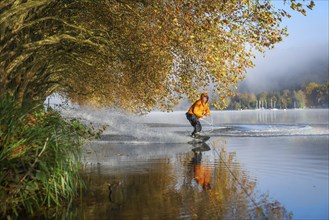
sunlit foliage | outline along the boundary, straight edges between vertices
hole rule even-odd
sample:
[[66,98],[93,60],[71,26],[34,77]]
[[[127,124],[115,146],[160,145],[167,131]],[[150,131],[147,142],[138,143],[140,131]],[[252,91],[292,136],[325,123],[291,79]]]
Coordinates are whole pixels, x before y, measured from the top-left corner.
[[[10,0],[0,2],[0,92],[15,96],[19,105],[29,105],[44,101],[48,95],[57,92],[78,103],[116,107],[140,113],[155,108],[170,110],[183,96],[194,100],[198,95],[199,90],[211,90],[218,95],[216,106],[221,108],[226,106],[225,98],[231,95],[238,81],[242,80],[247,69],[254,65],[252,60],[256,51],[264,52],[268,48],[272,48],[288,34],[286,28],[280,26],[283,17],[291,17],[286,11],[274,8],[270,0],[216,0],[192,1],[178,0],[158,1],[106,0],[102,1],[78,0],[46,0],[32,1]],[[305,14],[305,5],[311,10],[314,5],[313,1],[298,3],[292,0],[285,2],[286,6]]]
[[308,101],[306,101],[309,107],[323,107],[328,108],[329,102],[329,81],[325,82],[327,83],[321,84],[319,86],[319,84],[312,82],[306,85],[304,89],[307,100]]
[[329,86],[329,82],[322,84],[318,84],[314,82],[310,82],[304,87],[298,90],[290,90],[286,89],[281,91],[269,92],[263,92],[256,95],[252,93],[238,93],[232,98],[228,98],[228,105],[227,109],[264,109],[270,109],[277,108],[281,109],[292,108],[328,108]]

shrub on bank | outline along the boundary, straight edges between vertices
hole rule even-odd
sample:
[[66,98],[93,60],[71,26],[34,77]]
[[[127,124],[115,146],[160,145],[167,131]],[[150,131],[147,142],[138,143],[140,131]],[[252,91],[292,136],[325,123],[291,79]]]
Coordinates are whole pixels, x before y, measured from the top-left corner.
[[82,184],[79,174],[79,165],[80,147],[83,142],[84,137],[91,135],[90,131],[76,119],[70,120],[62,118],[60,114],[54,111],[46,111],[40,108],[25,110],[15,107],[15,103],[12,99],[2,98],[0,100],[0,199],[1,203],[0,210],[0,216],[9,218],[17,216],[21,213],[34,214],[42,209],[56,207],[69,203],[76,197]]

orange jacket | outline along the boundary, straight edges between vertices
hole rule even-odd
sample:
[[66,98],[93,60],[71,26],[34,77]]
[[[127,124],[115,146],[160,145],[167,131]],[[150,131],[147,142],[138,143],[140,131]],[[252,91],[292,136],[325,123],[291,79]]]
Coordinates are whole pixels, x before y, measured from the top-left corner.
[[195,166],[195,177],[194,177],[198,183],[199,184],[205,189],[209,188],[209,186],[211,178],[211,171],[210,167],[204,166],[199,164]]
[[205,93],[202,93],[201,96],[201,98],[194,103],[190,108],[188,111],[188,114],[193,114],[197,116],[198,118],[202,118],[204,116],[208,116],[210,115],[210,111],[208,101],[208,99],[206,103],[201,102],[203,97],[207,97],[209,96]]

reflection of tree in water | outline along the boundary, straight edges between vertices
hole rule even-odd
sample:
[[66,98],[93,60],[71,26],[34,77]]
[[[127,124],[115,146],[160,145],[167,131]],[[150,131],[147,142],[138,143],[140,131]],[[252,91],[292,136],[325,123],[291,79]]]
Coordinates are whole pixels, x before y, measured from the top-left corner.
[[[261,195],[257,200],[257,194],[255,193],[256,181],[250,178],[236,160],[236,153],[227,153],[225,143],[218,142],[213,144],[213,153],[219,158],[211,164],[202,158],[202,150],[198,152],[194,150],[191,161],[193,173],[188,168],[186,172],[190,177],[187,183],[191,180],[191,184],[185,184],[186,188],[182,188],[177,192],[181,196],[181,200],[189,204],[189,213],[199,219],[291,219],[292,215],[277,201],[271,202],[268,195]],[[192,181],[196,179],[195,166],[206,167],[211,173],[210,183],[211,189],[202,187],[202,192],[199,187],[194,185]]]
[[[213,172],[215,185],[214,189],[212,193],[212,197],[218,205],[218,214],[222,217],[229,217],[236,219],[240,219],[249,215],[249,204],[248,195],[251,195],[256,186],[256,182],[248,178],[246,174],[235,160],[235,153],[227,153],[225,147],[222,147],[219,152],[216,148],[214,153],[217,153],[219,157],[218,165],[214,167],[214,171]],[[238,185],[240,181],[241,185]]]
[[266,217],[266,219],[292,219],[293,217],[292,211],[288,213],[286,209],[280,202],[276,201],[270,201],[269,195],[268,194],[264,194],[259,198],[258,205],[251,213],[252,220],[253,219],[259,219],[263,218],[264,220],[264,214]]
[[[236,154],[226,152],[224,143],[219,142],[211,145],[211,149],[200,145],[195,148],[190,153],[178,155],[174,158],[149,160],[141,168],[138,164],[131,172],[126,170],[114,175],[99,174],[94,171],[87,175],[91,181],[88,185],[88,191],[84,198],[84,202],[76,213],[80,218],[82,214],[85,219],[288,219],[292,216],[279,202],[270,200],[268,195],[257,196],[255,192],[256,181],[250,178],[236,160]],[[202,181],[198,181],[197,167],[201,168],[201,164],[209,174],[205,174],[211,188],[202,187]]]
[[154,164],[151,160],[145,167],[138,169],[138,171],[121,173],[117,175],[105,175],[99,174],[93,170],[87,177],[91,180],[88,184],[88,189],[84,197],[84,202],[78,211],[84,210],[82,213],[77,212],[76,215],[80,218],[82,214],[85,219],[158,219],[176,219],[181,206],[176,194],[173,194],[167,187],[173,183],[173,167],[169,160],[154,161]]

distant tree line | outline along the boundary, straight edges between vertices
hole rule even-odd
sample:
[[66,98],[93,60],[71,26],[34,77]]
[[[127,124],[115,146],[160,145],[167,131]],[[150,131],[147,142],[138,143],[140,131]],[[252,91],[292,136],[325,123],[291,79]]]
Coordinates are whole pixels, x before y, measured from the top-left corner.
[[329,80],[325,84],[318,84],[314,82],[310,82],[304,87],[298,90],[291,90],[287,89],[279,91],[269,92],[263,92],[258,94],[250,93],[237,93],[235,97],[230,97],[226,99],[228,106],[226,109],[271,109],[278,108],[276,109],[299,108],[328,108],[329,96]]

